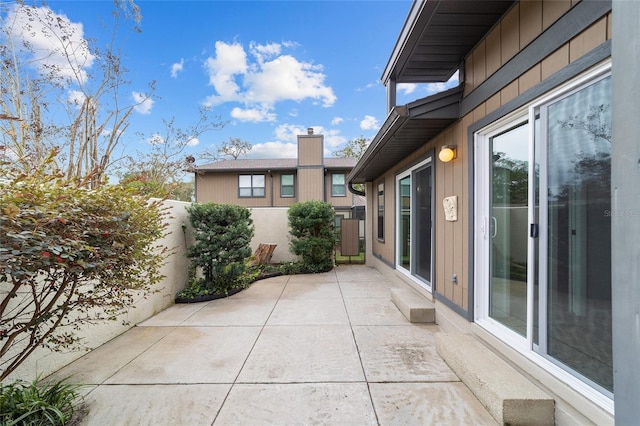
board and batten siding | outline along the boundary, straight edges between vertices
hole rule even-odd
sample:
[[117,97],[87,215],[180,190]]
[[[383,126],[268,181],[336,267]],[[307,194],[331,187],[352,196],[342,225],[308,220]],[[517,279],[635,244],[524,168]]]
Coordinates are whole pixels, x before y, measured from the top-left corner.
[[321,167],[316,167],[312,168],[298,168],[298,178],[297,187],[299,190],[298,197],[298,201],[320,200],[324,200],[324,184],[323,186],[324,178],[324,169]]
[[[504,81],[499,90],[481,102],[456,122],[372,182],[374,191],[383,177],[385,184],[385,241],[377,241],[377,200],[371,202],[373,222],[371,240],[374,255],[389,264],[395,264],[395,223],[396,213],[395,176],[426,157],[430,149],[436,154],[433,159],[435,192],[434,251],[434,291],[464,310],[469,311],[470,272],[469,268],[471,220],[469,204],[472,200],[469,149],[472,145],[468,132],[470,127],[497,109],[502,107],[599,46],[611,39],[611,12],[602,17],[511,81]],[[570,0],[556,1],[527,1],[516,4],[476,47],[465,60],[465,98],[578,3]],[[444,198],[453,195],[458,196],[458,220],[450,223],[445,220],[442,202]],[[457,145],[457,158],[449,163],[441,163],[436,157],[442,145]],[[452,282],[453,274],[457,275],[457,285]]]
[[298,135],[298,165],[303,167],[306,166],[315,166],[323,164],[323,135]]
[[[353,205],[353,194],[349,190],[346,184],[346,177],[349,173],[350,170],[330,170],[325,175],[325,189],[324,187],[325,195],[325,201],[331,204],[337,208],[351,208]],[[336,197],[332,196],[332,174],[341,174],[345,175],[345,196],[340,196]]]

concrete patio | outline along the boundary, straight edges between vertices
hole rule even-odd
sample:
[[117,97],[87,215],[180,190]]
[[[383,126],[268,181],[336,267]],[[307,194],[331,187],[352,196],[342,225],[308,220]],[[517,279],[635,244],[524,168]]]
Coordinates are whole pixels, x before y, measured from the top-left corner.
[[495,421],[435,351],[435,334],[440,328],[436,325],[420,325],[409,323],[390,300],[391,283],[375,270],[364,266],[340,266],[325,274],[285,276],[259,281],[240,293],[225,299],[195,304],[174,305],[59,371],[57,377],[73,375],[73,382],[87,384],[85,400],[90,411],[82,424],[93,425],[287,425],[317,424],[338,425],[496,425]]

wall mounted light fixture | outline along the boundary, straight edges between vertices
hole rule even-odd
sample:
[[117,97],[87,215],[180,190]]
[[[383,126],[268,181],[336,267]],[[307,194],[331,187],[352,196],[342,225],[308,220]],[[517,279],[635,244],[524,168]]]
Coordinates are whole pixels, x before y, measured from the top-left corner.
[[439,153],[439,160],[446,163],[449,162],[457,157],[457,146],[455,145],[445,145],[441,147],[441,151]]

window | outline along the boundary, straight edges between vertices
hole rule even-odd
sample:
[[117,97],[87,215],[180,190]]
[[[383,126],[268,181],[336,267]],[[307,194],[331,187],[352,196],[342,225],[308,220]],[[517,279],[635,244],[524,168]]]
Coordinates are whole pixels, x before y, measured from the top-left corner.
[[286,197],[294,197],[295,193],[294,186],[294,174],[288,174],[286,175],[281,175],[280,181],[281,185],[280,192],[281,197],[285,198]]
[[384,239],[384,215],[385,211],[384,194],[384,181],[378,184],[377,195],[378,211],[377,239],[383,241]]
[[265,197],[265,175],[239,175],[239,197]]
[[332,174],[332,182],[331,195],[335,197],[339,197],[346,196],[345,174]]

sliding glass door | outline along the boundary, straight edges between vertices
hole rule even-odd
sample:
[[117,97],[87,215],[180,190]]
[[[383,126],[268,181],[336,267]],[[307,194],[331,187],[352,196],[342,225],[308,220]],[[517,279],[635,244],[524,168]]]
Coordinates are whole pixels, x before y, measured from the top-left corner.
[[611,310],[611,217],[614,213],[611,206],[611,150],[610,77],[605,67],[554,93],[475,134],[475,243],[476,321],[514,347],[539,354],[542,364],[549,362],[567,372],[568,381],[575,379],[610,398],[613,390]]
[[489,316],[524,337],[526,332],[527,303],[526,299],[527,285],[528,167],[528,124],[524,123],[489,138],[491,162],[489,235],[490,276],[489,289]]
[[432,276],[433,246],[433,178],[431,160],[430,158],[396,176],[397,210],[396,262],[398,270],[409,276],[422,286],[431,291]]
[[610,218],[611,206],[611,125],[610,102],[611,82],[609,76],[540,108],[541,137],[546,142],[543,147],[543,171],[541,184],[548,189],[540,193],[541,206],[544,210],[541,225],[547,230],[541,256],[546,289],[544,311],[546,326],[540,332],[540,352],[583,375],[586,379],[612,392],[611,271],[611,222]]

